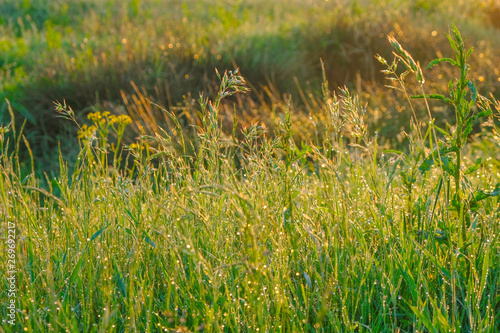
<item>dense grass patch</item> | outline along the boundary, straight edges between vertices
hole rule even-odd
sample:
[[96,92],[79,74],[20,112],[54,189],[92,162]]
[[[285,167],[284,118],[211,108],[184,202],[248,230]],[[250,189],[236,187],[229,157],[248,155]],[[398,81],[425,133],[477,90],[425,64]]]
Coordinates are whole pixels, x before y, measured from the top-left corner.
[[[428,95],[424,89],[420,98],[441,100],[452,106],[457,124],[442,128],[435,125],[431,108],[426,109],[431,119],[419,119],[415,112],[406,138],[410,144],[406,151],[380,149],[377,135],[366,125],[368,110],[348,88],[334,95],[323,80],[321,143],[310,141],[299,146],[294,141],[293,118],[286,108],[272,138],[260,124],[244,128],[240,135],[235,119],[233,135],[225,134],[221,114],[223,99],[246,92],[245,81],[237,71],[219,75],[221,85],[213,98],[199,97],[199,119],[189,118],[195,132],[186,133],[175,112],[162,110],[173,125],[149,135],[145,133],[125,148],[120,144],[131,118],[98,112],[89,114],[90,124],[79,128],[79,150],[73,169],[68,171],[68,162],[60,157],[58,177],[45,179],[48,187],[44,190],[33,169],[26,174],[13,147],[29,143],[13,123],[1,128],[1,162],[0,185],[2,228],[16,226],[17,309],[15,327],[7,324],[7,306],[2,302],[2,329],[8,332],[30,331],[137,332],[181,331],[278,332],[497,332],[500,325],[500,215],[499,161],[490,157],[498,152],[498,128],[491,117],[497,117],[500,105],[494,98],[481,96],[467,72],[467,50],[457,30],[453,29],[450,36],[457,60],[446,60],[458,68],[459,75],[445,95]],[[390,39],[397,56],[392,64],[379,58],[387,67],[386,74],[404,90],[406,75],[414,77],[418,85],[423,89],[426,72],[395,39]],[[481,117],[487,118],[479,138],[470,139],[472,125]],[[64,118],[78,122],[72,108],[58,104],[58,113]],[[407,71],[403,77],[395,65]]]

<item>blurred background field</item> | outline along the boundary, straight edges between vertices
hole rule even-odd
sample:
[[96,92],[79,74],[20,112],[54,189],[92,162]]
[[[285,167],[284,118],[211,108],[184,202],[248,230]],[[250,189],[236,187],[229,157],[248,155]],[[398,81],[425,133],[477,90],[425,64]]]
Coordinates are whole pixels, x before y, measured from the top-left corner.
[[[389,83],[379,71],[383,68],[375,58],[376,53],[392,60],[387,36],[395,36],[423,67],[432,59],[452,53],[445,35],[453,22],[466,37],[466,44],[475,48],[471,61],[472,73],[479,90],[497,94],[500,87],[500,4],[492,0],[458,1],[416,0],[409,1],[279,0],[275,1],[153,0],[0,0],[0,123],[7,124],[10,120],[6,99],[10,102],[19,119],[27,118],[25,135],[32,147],[37,168],[56,175],[58,162],[57,144],[60,140],[63,153],[71,162],[78,152],[76,128],[56,115],[53,102],[63,100],[75,110],[80,121],[85,122],[87,112],[108,110],[114,114],[128,114],[139,123],[146,134],[170,126],[168,118],[151,102],[183,116],[185,126],[196,121],[198,106],[195,101],[200,91],[213,95],[218,83],[215,68],[221,71],[238,67],[248,81],[253,93],[226,100],[221,113],[226,130],[231,131],[234,112],[243,128],[255,123],[265,124],[271,136],[286,107],[290,105],[297,142],[310,140],[318,141],[325,118],[321,88],[321,58],[325,65],[326,76],[332,89],[345,85],[360,96],[362,103],[368,103],[367,121],[372,132],[378,131],[381,139],[403,144],[401,132],[409,126],[410,112],[403,93],[384,87]],[[427,92],[441,91],[455,75],[449,66],[424,72]],[[440,104],[430,105],[438,122],[454,113]],[[142,130],[136,124],[125,134],[130,143]],[[424,106],[416,103],[417,112],[424,112]]]

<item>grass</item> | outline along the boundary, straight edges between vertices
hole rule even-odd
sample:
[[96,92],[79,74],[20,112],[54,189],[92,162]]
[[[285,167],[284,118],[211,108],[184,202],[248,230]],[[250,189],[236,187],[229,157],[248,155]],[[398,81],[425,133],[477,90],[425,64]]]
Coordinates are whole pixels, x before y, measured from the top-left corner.
[[[500,154],[498,84],[498,7],[488,1],[387,1],[386,6],[370,1],[248,1],[232,5],[208,1],[16,1],[0,1],[1,98],[5,101],[0,111],[0,228],[6,239],[2,253],[1,332],[201,332],[497,332],[500,328]],[[9,293],[10,260],[15,260],[15,297]],[[16,299],[15,325],[9,324],[9,300]],[[213,67],[240,69],[218,73]]]
[[[402,130],[409,131],[408,113],[401,110],[410,106],[399,102],[404,97],[396,91],[389,92],[383,86],[388,83],[380,73],[381,67],[373,56],[378,53],[388,59],[392,51],[387,47],[386,36],[395,36],[423,63],[449,51],[444,32],[448,32],[449,22],[454,22],[477,50],[470,60],[478,88],[497,94],[500,74],[498,55],[494,52],[500,45],[496,25],[499,6],[488,0],[464,1],[386,1],[382,7],[377,1],[269,1],[255,0],[229,4],[211,1],[103,0],[14,1],[2,0],[0,4],[0,75],[0,123],[7,124],[10,118],[5,98],[9,101],[18,118],[28,119],[24,132],[36,157],[35,168],[41,178],[46,171],[52,177],[58,174],[57,151],[52,148],[63,142],[61,149],[66,159],[74,160],[78,152],[75,132],[54,116],[53,101],[65,101],[76,110],[77,117],[81,123],[89,112],[108,110],[117,115],[143,106],[139,94],[169,110],[197,112],[193,102],[199,91],[205,91],[214,99],[218,83],[213,68],[240,68],[252,88],[252,93],[239,101],[236,108],[239,123],[248,127],[259,119],[273,132],[279,125],[280,114],[287,105],[288,95],[294,96],[289,106],[297,140],[309,141],[315,131],[307,118],[315,116],[317,104],[321,99],[321,73],[320,58],[324,61],[325,73],[332,87],[346,85],[370,105],[370,128],[378,130],[380,136],[396,142]],[[453,73],[445,66],[434,69],[433,91],[443,91]],[[432,105],[438,124],[452,111],[445,105]],[[234,111],[230,102],[228,111],[220,110],[230,132]],[[155,122],[162,126],[167,124],[161,111],[152,106]],[[148,118],[142,121],[145,131],[152,136],[157,129]],[[132,126],[135,133],[127,135],[129,144],[141,130]],[[319,126],[327,120],[315,119]]]
[[[422,120],[416,113],[406,139],[411,143],[406,151],[383,149],[366,122],[369,114],[357,95],[345,88],[338,94],[331,94],[326,77],[323,81],[323,105],[316,110],[327,120],[320,145],[311,141],[298,146],[294,139],[294,120],[288,107],[273,136],[258,123],[239,132],[235,117],[232,136],[223,131],[223,100],[246,93],[245,79],[236,71],[217,74],[221,82],[214,98],[199,96],[199,118],[189,118],[194,133],[183,131],[182,118],[163,108],[172,125],[152,135],[145,133],[125,147],[119,145],[131,118],[96,112],[89,114],[90,126],[80,126],[75,112],[67,105],[57,104],[58,115],[79,125],[79,152],[72,170],[60,154],[58,176],[46,179],[47,188],[42,187],[33,167],[25,174],[15,147],[28,142],[16,125],[12,108],[10,125],[2,127],[0,189],[3,229],[12,223],[16,226],[17,309],[15,327],[7,324],[7,307],[2,305],[2,331],[166,332],[257,332],[497,332],[500,325],[500,245],[499,163],[487,155],[498,151],[498,102],[480,95],[465,73],[465,47],[457,30],[452,30],[460,73],[449,91],[461,124],[444,129],[435,126],[431,108],[426,109],[432,119]],[[388,67],[386,75],[397,75],[404,90],[406,79],[395,66],[402,66],[422,84],[427,73],[395,39],[390,39],[397,56],[392,64],[380,58]],[[481,125],[480,136],[466,140],[471,132],[463,133],[469,118],[483,110],[489,119]],[[445,95],[424,94],[419,97],[446,100]],[[475,161],[478,154],[484,155],[484,161]],[[114,132],[118,141],[108,140]]]

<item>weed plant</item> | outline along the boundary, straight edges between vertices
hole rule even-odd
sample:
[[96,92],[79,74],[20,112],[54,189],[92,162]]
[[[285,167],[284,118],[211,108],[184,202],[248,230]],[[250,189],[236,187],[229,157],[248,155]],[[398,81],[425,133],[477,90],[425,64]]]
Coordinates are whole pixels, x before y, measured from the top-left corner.
[[[450,39],[457,59],[445,58],[431,63],[446,61],[459,68],[459,78],[451,81],[448,96],[422,93],[424,101],[435,97],[455,107],[456,123],[445,129],[435,126],[430,108],[426,128],[415,113],[408,139],[411,145],[407,152],[380,149],[377,136],[366,125],[366,106],[346,87],[339,95],[331,93],[325,78],[323,84],[324,102],[328,111],[321,145],[310,142],[299,147],[294,139],[292,114],[287,109],[274,137],[258,124],[244,128],[239,136],[235,122],[232,136],[222,131],[221,101],[233,94],[246,92],[245,81],[237,70],[219,76],[221,82],[215,99],[200,96],[200,122],[195,128],[195,140],[190,140],[174,112],[162,110],[175,126],[140,136],[124,148],[119,144],[130,118],[95,112],[89,117],[93,124],[79,127],[80,149],[73,171],[68,170],[68,162],[59,158],[60,175],[46,179],[49,188],[43,189],[33,170],[24,175],[16,151],[25,137],[16,128],[12,111],[11,125],[0,127],[0,212],[3,232],[9,222],[16,224],[17,310],[15,327],[6,323],[6,278],[2,278],[2,332],[112,332],[428,332],[497,332],[500,327],[500,245],[499,165],[492,159],[474,160],[468,142],[470,124],[481,116],[490,117],[484,128],[489,129],[488,142],[499,142],[498,129],[491,117],[500,115],[498,101],[481,96],[467,75],[467,55],[462,36],[453,27]],[[395,49],[394,61],[385,74],[398,76],[404,88],[405,76],[413,72],[423,88],[424,80],[420,65],[394,38],[390,40]],[[70,107],[58,103],[59,115],[79,123]],[[118,139],[114,147],[108,137],[114,132]],[[397,64],[405,66],[403,76]]]

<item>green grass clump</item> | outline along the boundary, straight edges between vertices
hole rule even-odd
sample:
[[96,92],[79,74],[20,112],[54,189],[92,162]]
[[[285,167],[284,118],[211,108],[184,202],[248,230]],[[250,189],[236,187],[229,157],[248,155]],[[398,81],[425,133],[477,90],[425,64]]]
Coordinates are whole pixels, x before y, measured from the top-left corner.
[[[15,126],[13,112],[10,125],[0,128],[0,213],[3,229],[16,225],[17,310],[15,327],[7,323],[7,280],[2,278],[2,330],[6,332],[35,331],[96,332],[222,332],[497,332],[500,326],[500,213],[498,177],[500,166],[493,158],[474,159],[480,147],[498,148],[498,124],[490,117],[499,116],[499,102],[480,95],[464,71],[468,68],[463,39],[454,27],[450,39],[458,57],[450,62],[460,68],[459,79],[450,82],[449,96],[422,94],[421,99],[437,98],[456,106],[457,123],[445,129],[436,126],[430,109],[426,128],[414,113],[407,151],[383,150],[366,123],[367,107],[345,87],[339,95],[330,92],[325,78],[322,87],[327,122],[320,145],[311,141],[298,146],[294,141],[293,120],[287,108],[273,138],[259,124],[244,128],[239,136],[235,119],[231,136],[222,131],[221,110],[223,98],[248,91],[238,70],[219,75],[220,85],[215,98],[199,97],[199,122],[192,135],[184,132],[180,120],[173,112],[162,110],[174,125],[151,135],[145,133],[125,147],[120,143],[131,118],[103,113],[90,113],[91,125],[79,127],[80,149],[72,172],[60,154],[60,174],[55,178],[46,177],[44,189],[32,166],[27,175],[17,154],[22,139],[31,152],[27,139]],[[419,63],[394,39],[389,39],[396,50],[394,63],[378,58],[389,67],[385,72],[404,89],[406,74],[413,73],[424,89],[424,77]],[[480,116],[489,117],[483,128],[488,134],[468,142],[468,124]],[[72,109],[64,104],[56,105],[61,117],[78,122]],[[403,74],[397,69],[398,63],[406,68]],[[0,256],[6,262],[7,251]]]

